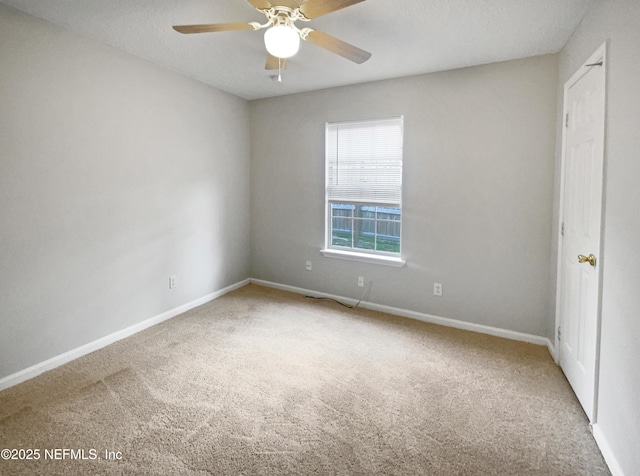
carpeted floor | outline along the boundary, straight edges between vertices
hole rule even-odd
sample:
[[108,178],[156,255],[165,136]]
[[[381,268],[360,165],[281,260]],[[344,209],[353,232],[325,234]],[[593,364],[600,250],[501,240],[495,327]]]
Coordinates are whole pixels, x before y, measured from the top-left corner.
[[320,301],[251,284],[182,315],[0,393],[0,448],[40,450],[38,461],[0,460],[0,474],[256,474],[265,475],[342,474],[453,475],[498,474],[521,475],[592,475],[609,474],[580,407],[565,378],[544,347],[437,326],[360,309],[350,310],[330,301]]

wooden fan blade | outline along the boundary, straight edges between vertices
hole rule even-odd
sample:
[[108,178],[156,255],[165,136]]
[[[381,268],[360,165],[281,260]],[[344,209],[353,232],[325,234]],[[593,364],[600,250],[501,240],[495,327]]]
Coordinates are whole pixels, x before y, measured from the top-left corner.
[[294,10],[298,8],[299,7],[301,3],[305,3],[301,0],[277,0],[276,2],[277,6],[284,6],[290,8]]
[[173,29],[180,33],[187,34],[201,33],[226,31],[245,30],[252,30],[253,28],[251,24],[238,22],[238,23],[207,24],[193,25],[185,25],[173,26]]
[[265,69],[270,70],[276,70],[280,69],[284,70],[287,68],[286,63],[286,59],[282,59],[274,56],[268,53],[267,52],[267,57],[265,67]]
[[366,0],[309,0],[300,6],[300,12],[308,19],[316,18],[326,14],[331,13],[356,4]]
[[325,33],[315,30],[311,30],[307,35],[306,40],[314,44],[330,51],[356,63],[361,64],[368,60],[372,54]]
[[268,9],[272,7],[272,4],[267,0],[248,0],[254,7],[255,8],[259,10],[263,10]]

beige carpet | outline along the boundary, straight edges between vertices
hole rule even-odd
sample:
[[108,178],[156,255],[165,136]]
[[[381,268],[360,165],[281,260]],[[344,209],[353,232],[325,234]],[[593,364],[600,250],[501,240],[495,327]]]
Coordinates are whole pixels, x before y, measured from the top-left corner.
[[437,326],[359,309],[351,310],[334,303],[249,285],[192,311],[0,393],[0,448],[39,449],[38,461],[0,461],[0,474],[259,474],[464,475],[487,474],[532,475],[587,475],[610,474],[589,431],[586,419],[560,370],[543,347]]

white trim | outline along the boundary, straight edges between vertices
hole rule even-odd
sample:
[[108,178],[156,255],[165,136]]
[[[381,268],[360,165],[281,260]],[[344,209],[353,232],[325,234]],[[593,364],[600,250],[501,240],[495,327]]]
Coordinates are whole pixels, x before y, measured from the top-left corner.
[[109,345],[176,316],[224,295],[248,284],[250,280],[246,279],[239,282],[180,306],[108,335],[37,364],[0,379],[0,391],[18,384],[37,376],[45,372]]
[[606,167],[606,140],[607,86],[607,71],[608,67],[607,54],[607,40],[597,48],[597,49],[574,73],[565,83],[563,89],[563,113],[561,119],[562,136],[560,174],[559,210],[557,236],[556,290],[555,323],[554,333],[555,361],[560,367],[561,353],[561,348],[558,336],[558,329],[561,324],[561,307],[563,248],[562,224],[564,220],[564,209],[566,150],[566,141],[567,127],[565,127],[565,118],[569,111],[568,98],[568,90],[585,75],[589,70],[586,65],[602,61],[605,78],[604,106],[603,175],[601,224],[601,234],[599,254],[599,278],[597,327],[596,336],[596,354],[594,382],[594,397],[591,424],[597,423],[600,350],[600,336],[603,278],[604,244],[605,203]]
[[377,264],[395,267],[402,267],[407,262],[399,258],[381,255],[368,254],[330,249],[323,249],[319,251],[325,257],[342,259],[351,261],[355,261],[373,264]]
[[556,348],[554,345],[552,340],[547,338],[546,341],[547,348],[555,363],[558,364],[558,357],[556,353]]
[[594,438],[613,476],[624,476],[624,473],[614,453],[610,447],[601,429],[600,425],[593,423],[592,428]]
[[[545,346],[551,350],[553,347],[549,339],[545,337],[539,336],[478,324],[423,313],[389,306],[363,301],[359,303],[359,307],[413,319],[429,323],[501,337],[513,340],[525,342]],[[353,305],[357,303],[357,299],[349,298],[287,285],[251,278],[251,283],[263,286],[315,297],[323,297],[337,300],[347,304]]]

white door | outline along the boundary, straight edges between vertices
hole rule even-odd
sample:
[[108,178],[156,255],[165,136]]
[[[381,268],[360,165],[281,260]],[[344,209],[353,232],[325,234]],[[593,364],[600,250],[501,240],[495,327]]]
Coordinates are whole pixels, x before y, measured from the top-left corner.
[[601,262],[600,263],[604,148],[605,89],[605,49],[603,45],[565,85],[565,128],[563,138],[563,156],[564,178],[562,198],[558,293],[559,298],[558,335],[560,365],[591,422],[595,423],[595,414],[599,334]]

